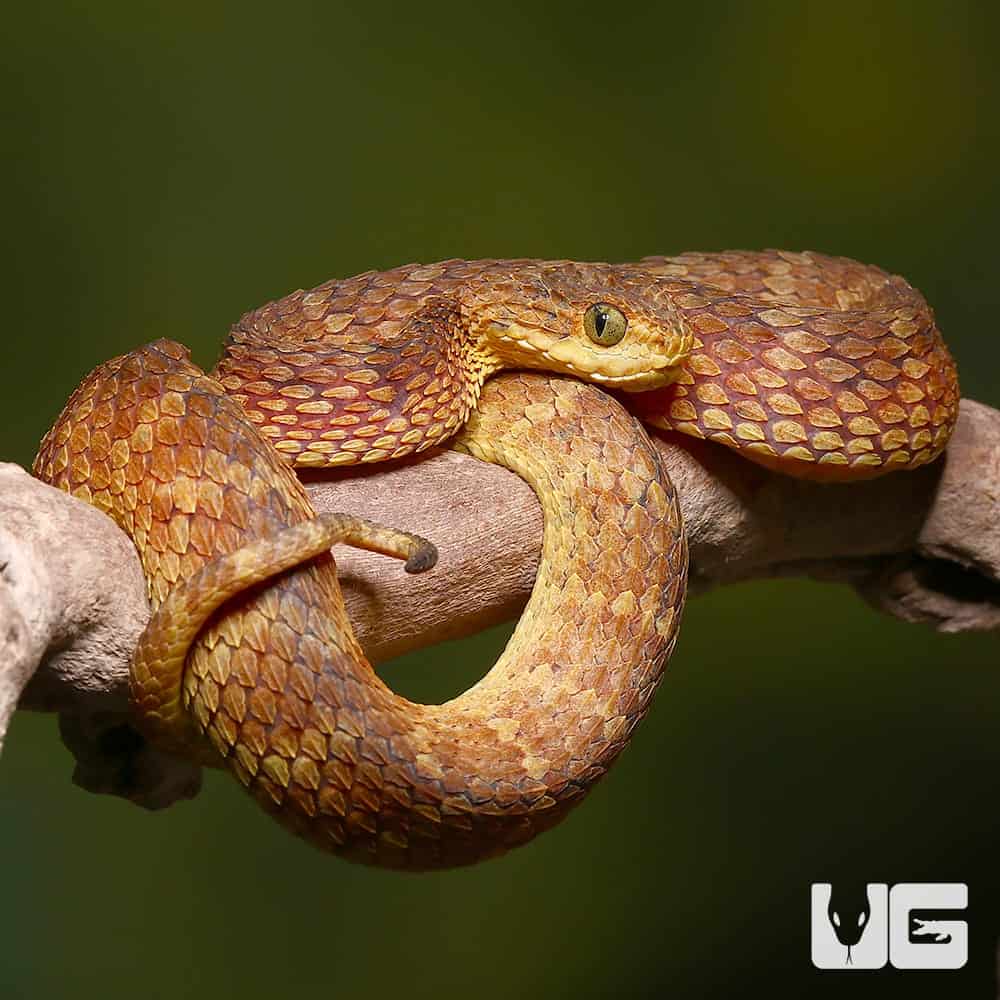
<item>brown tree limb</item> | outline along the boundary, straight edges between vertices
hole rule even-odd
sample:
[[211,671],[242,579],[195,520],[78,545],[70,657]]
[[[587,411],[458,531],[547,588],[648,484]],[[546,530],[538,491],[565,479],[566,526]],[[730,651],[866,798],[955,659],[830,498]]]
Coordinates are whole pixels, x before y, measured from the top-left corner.
[[[950,632],[1000,628],[1000,412],[966,399],[945,459],[926,468],[861,484],[825,486],[772,474],[715,445],[657,439],[681,499],[691,554],[690,592],[697,594],[726,583],[763,577],[802,576],[847,582],[879,609]],[[34,480],[16,466],[0,465],[0,743],[14,706],[59,711],[64,740],[77,757],[76,781],[89,789],[123,795],[150,808],[194,794],[200,780],[196,767],[153,751],[128,729],[125,692],[129,655],[148,616],[144,585],[132,544],[109,519],[87,505]],[[404,465],[315,479],[307,485],[318,512],[343,510],[422,534],[437,543],[441,558],[432,572],[410,577],[392,560],[347,548],[335,551],[345,596],[362,644],[375,662],[516,617],[531,592],[541,543],[541,513],[531,489],[511,472],[444,450]]]

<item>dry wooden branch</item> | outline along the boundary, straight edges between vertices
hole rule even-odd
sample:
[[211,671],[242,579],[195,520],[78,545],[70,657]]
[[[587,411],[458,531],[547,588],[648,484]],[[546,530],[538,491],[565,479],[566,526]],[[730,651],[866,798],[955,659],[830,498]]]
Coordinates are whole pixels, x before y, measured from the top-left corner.
[[[850,583],[873,605],[898,617],[948,631],[1000,629],[1000,412],[967,400],[945,459],[915,473],[894,475],[860,485],[824,486],[773,475],[716,446],[658,439],[682,502],[691,553],[691,590],[696,594],[721,584],[761,577],[806,576]],[[130,651],[148,616],[144,584],[131,543],[110,520],[92,508],[32,479],[17,466],[0,465],[0,742],[15,705],[60,712],[63,738],[77,758],[75,781],[92,790],[120,794],[153,809],[195,793],[200,778],[196,767],[153,751],[128,729],[124,689]],[[363,645],[375,662],[515,617],[530,594],[541,544],[541,513],[531,489],[509,471],[444,451],[405,465],[313,480],[308,486],[317,511],[344,510],[422,534],[438,543],[441,557],[435,571],[414,577],[404,574],[396,562],[346,548],[336,553],[346,600]]]

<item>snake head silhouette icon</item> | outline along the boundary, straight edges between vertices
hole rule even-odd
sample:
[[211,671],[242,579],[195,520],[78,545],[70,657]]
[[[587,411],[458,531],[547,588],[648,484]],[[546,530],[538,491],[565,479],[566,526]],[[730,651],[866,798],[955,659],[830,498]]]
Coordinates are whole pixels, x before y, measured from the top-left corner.
[[832,885],[827,911],[830,923],[838,940],[847,948],[847,964],[852,964],[851,949],[859,943],[868,925],[871,913],[867,884],[841,882]]

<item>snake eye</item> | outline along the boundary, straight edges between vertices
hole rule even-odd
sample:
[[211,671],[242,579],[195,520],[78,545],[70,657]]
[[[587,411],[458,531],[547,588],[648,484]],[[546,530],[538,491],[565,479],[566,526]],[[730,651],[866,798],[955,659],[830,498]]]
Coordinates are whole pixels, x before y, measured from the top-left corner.
[[628,321],[622,312],[614,306],[603,302],[592,304],[587,310],[584,316],[584,328],[589,338],[595,343],[601,346],[612,346],[620,342],[624,336],[627,329]]

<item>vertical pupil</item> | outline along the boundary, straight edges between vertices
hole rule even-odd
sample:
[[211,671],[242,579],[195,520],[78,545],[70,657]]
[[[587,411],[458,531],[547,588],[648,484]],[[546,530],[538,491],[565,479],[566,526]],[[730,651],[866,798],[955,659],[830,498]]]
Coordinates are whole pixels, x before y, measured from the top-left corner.
[[608,320],[608,315],[606,311],[598,309],[595,313],[595,318],[594,320],[596,333],[599,337],[603,336],[604,331]]

